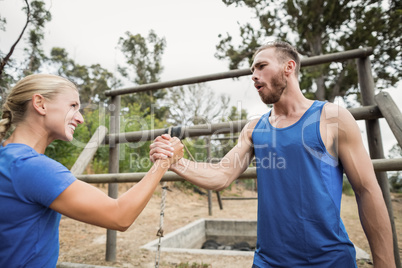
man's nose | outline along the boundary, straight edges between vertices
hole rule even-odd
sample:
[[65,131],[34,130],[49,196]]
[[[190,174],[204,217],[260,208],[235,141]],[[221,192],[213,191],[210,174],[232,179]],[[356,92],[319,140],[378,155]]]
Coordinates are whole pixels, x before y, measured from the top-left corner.
[[254,82],[258,81],[259,78],[255,71],[252,73],[252,79]]

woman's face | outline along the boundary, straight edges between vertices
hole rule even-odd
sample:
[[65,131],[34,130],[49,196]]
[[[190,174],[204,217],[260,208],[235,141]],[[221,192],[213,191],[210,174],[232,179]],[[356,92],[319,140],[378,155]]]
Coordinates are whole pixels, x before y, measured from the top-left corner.
[[84,122],[83,117],[79,110],[80,106],[79,94],[75,89],[67,88],[62,90],[52,99],[47,101],[47,107],[48,111],[46,121],[46,128],[49,134],[49,137],[52,141],[57,139],[67,141],[72,141],[74,132],[76,127]]

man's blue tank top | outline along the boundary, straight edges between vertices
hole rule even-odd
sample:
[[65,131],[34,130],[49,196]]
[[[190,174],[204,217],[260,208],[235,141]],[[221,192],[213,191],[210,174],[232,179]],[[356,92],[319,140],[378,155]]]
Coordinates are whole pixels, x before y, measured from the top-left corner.
[[320,120],[321,112],[325,102],[315,101],[312,105],[297,122],[290,126],[283,128],[274,128],[269,121],[270,112],[262,116],[254,130],[252,136],[257,167],[258,204],[257,242],[254,260],[254,265],[260,267],[337,267],[341,268],[350,267],[356,267],[355,252],[354,246],[349,239],[340,216],[340,208],[342,192],[343,170],[340,161],[328,153],[321,138],[320,129]]

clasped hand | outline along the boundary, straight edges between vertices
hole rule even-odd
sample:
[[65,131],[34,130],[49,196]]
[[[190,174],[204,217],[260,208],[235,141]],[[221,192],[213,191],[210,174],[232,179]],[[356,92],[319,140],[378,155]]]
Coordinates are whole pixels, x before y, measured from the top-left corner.
[[180,140],[176,137],[172,138],[169,134],[165,134],[157,137],[150,146],[150,159],[153,163],[158,160],[163,160],[168,159],[171,165],[175,163],[183,157],[184,151],[183,149],[184,147]]

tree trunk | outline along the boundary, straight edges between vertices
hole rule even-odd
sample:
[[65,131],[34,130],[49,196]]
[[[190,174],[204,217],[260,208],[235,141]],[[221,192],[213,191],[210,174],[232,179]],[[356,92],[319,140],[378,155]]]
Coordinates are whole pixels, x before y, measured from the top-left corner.
[[[321,72],[319,76],[316,78],[314,80],[317,88],[315,94],[317,100],[321,100],[322,101],[326,99],[325,84],[325,80],[324,76],[321,71],[322,67],[319,65],[314,67],[316,73],[317,72]],[[315,56],[322,55],[322,41],[321,34],[317,34],[317,35],[313,37],[310,41],[310,45],[312,53],[312,56]]]

